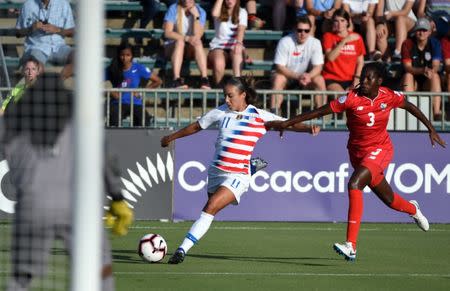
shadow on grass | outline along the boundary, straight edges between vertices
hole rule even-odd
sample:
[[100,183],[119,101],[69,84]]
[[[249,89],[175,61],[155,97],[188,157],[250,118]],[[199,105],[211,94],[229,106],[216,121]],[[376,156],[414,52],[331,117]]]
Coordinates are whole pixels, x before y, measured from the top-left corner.
[[315,260],[328,261],[333,262],[338,260],[340,261],[342,260],[337,258],[319,257],[271,257],[259,256],[257,257],[229,255],[222,254],[218,255],[209,255],[189,254],[188,256],[195,258],[208,259],[216,259],[223,260],[240,261],[253,262],[272,263],[289,264],[293,265],[316,266],[332,266],[333,264],[320,263],[310,262]]
[[112,250],[112,255],[114,263],[122,263],[145,264],[149,264],[140,258],[136,250],[120,250],[114,249],[116,250]]
[[[248,256],[220,254],[187,254],[188,257],[203,259],[213,259],[218,260],[241,261],[250,262],[273,263],[297,265],[322,267],[325,266],[333,266],[332,262],[339,261],[343,260],[339,258],[317,257],[282,257]],[[137,251],[131,250],[116,250],[112,250],[113,260],[116,263],[149,264],[141,259],[137,253]],[[318,262],[313,262],[318,260],[323,261],[328,261],[330,263]],[[168,253],[167,256],[169,257],[174,253]]]

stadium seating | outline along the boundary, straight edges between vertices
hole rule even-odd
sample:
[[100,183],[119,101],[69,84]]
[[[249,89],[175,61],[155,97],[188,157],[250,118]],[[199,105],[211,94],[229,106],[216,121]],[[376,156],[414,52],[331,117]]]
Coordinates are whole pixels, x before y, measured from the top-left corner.
[[[141,11],[142,7],[139,2],[135,2],[123,0],[105,0],[106,11]],[[9,0],[0,0],[0,10],[5,9],[20,9],[24,1],[25,0],[15,0],[17,1]],[[161,9],[166,9],[166,5],[163,3],[161,3]],[[69,2],[73,5],[77,2],[73,0]]]

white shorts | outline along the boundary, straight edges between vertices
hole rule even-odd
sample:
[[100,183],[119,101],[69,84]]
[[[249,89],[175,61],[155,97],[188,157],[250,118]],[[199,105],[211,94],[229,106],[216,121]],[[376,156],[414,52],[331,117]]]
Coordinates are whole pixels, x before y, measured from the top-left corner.
[[211,165],[208,170],[208,193],[214,193],[220,186],[224,186],[228,188],[234,195],[236,200],[235,204],[239,204],[240,198],[248,189],[250,182],[251,176],[246,174],[242,174],[226,172],[217,168]]

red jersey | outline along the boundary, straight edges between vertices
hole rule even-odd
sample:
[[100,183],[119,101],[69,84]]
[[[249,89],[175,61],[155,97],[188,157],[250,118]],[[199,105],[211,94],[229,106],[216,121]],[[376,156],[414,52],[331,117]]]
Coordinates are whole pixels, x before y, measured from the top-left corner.
[[450,38],[447,34],[447,36],[442,38],[441,41],[442,52],[444,61],[447,59],[450,59]]
[[334,113],[346,112],[347,120],[347,126],[350,133],[347,147],[351,152],[355,151],[359,152],[369,150],[374,147],[386,149],[392,149],[392,144],[387,130],[387,126],[391,110],[402,105],[405,99],[404,95],[400,92],[394,91],[385,87],[380,87],[377,95],[373,100],[367,97],[358,95],[356,90],[352,90],[346,95],[340,97],[336,100],[330,101],[330,105]]
[[[366,54],[364,43],[360,35],[358,40],[353,41],[346,44],[341,48],[339,56],[333,61],[325,61],[325,63],[322,74],[324,78],[328,80],[343,81],[352,81],[355,74],[357,64],[357,60],[359,56]],[[329,33],[329,32],[324,34],[322,43],[324,52],[328,49],[333,49],[343,38],[333,33]],[[357,34],[358,33],[350,32],[353,34]]]

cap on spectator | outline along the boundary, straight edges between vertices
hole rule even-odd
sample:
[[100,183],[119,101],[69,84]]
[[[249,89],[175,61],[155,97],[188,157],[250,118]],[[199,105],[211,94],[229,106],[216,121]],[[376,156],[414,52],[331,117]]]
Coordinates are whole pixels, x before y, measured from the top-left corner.
[[428,19],[426,18],[419,18],[416,23],[412,31],[415,32],[419,30],[420,30],[424,29],[429,31],[431,29],[431,25]]

